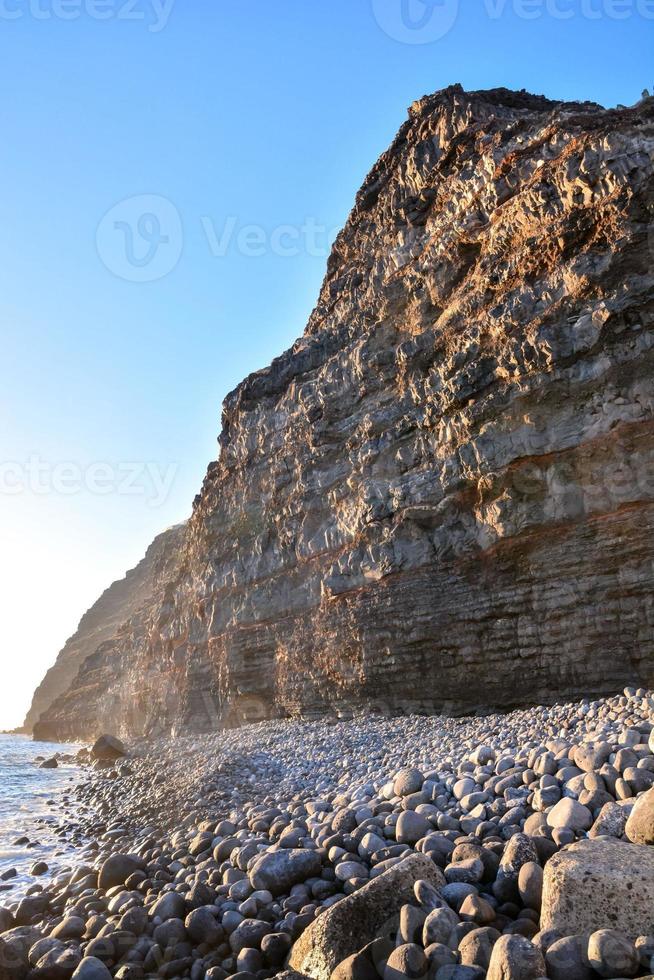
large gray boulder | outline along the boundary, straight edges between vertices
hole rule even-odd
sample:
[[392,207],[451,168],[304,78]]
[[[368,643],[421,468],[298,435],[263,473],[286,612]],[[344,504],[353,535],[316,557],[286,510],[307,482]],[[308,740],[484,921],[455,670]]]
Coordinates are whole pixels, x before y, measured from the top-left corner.
[[106,761],[113,761],[126,755],[127,751],[123,743],[117,738],[111,735],[106,734],[99,737],[91,749],[91,754],[94,759]]
[[564,936],[592,933],[599,929],[615,929],[634,939],[641,935],[654,933],[654,849],[610,839],[585,839],[573,844],[553,856],[545,866],[543,895],[540,930],[556,929]]
[[98,886],[101,890],[107,890],[116,886],[123,885],[132,874],[143,867],[144,862],[135,855],[117,853],[112,855],[104,861],[99,871]]
[[309,878],[320,876],[322,865],[320,854],[316,850],[302,849],[281,849],[277,851],[268,851],[257,860],[251,870],[249,876],[252,887],[256,890],[268,890],[275,896],[283,894],[288,894],[293,886],[304,882]]
[[426,880],[438,890],[445,886],[445,880],[439,868],[426,855],[415,853],[372,880],[362,888],[331,907],[317,918],[295,944],[289,963],[291,968],[316,980],[328,980],[338,964],[362,949],[365,945],[397,928],[401,906],[414,902],[414,886],[417,881]]

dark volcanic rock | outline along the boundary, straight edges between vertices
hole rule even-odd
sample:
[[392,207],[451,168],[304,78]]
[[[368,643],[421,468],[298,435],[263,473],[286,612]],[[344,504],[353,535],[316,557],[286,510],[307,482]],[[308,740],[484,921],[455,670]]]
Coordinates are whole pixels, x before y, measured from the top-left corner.
[[110,735],[102,735],[95,742],[91,750],[91,754],[94,759],[105,761],[114,761],[127,754],[127,750],[122,742],[114,736]]

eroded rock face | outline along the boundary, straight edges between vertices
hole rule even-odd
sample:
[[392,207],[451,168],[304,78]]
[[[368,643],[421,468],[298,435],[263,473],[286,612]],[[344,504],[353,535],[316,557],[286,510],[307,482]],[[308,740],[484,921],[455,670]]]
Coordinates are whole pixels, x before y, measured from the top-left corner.
[[[505,90],[467,94],[456,86],[415,103],[395,141],[371,171],[329,261],[325,282],[304,336],[269,367],[247,378],[225,401],[220,459],[211,465],[185,536],[176,573],[162,587],[152,608],[126,623],[108,649],[89,660],[69,691],[45,716],[51,733],[80,716],[78,735],[85,734],[88,675],[100,671],[107,688],[97,702],[137,730],[212,728],[278,714],[344,712],[363,704],[385,710],[470,710],[616,691],[626,683],[652,683],[648,654],[654,637],[654,362],[652,246],[654,99],[628,110],[607,111],[596,105],[560,103]],[[135,701],[140,707],[138,726],[129,716]]]
[[[82,737],[91,738],[102,732],[104,716],[106,727],[113,728],[113,719],[103,702],[103,691],[107,679],[119,673],[114,656],[115,645],[112,641],[123,624],[131,620],[130,630],[135,629],[136,617],[145,610],[150,614],[158,587],[170,577],[178,559],[185,532],[184,525],[177,525],[157,536],[141,562],[121,580],[111,585],[94,605],[82,618],[76,632],[67,642],[35,693],[29,712],[24,723],[24,730],[43,740]],[[135,728],[124,715],[117,723],[127,733]],[[69,718],[66,714],[71,698],[75,700],[76,714]],[[63,697],[61,705],[56,702]]]

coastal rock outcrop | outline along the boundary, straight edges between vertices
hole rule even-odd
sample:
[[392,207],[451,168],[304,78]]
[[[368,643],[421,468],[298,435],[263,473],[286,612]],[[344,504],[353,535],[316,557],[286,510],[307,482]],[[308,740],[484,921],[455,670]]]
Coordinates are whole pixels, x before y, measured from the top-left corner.
[[458,713],[616,691],[626,683],[651,684],[654,629],[654,291],[652,212],[654,204],[654,99],[616,110],[502,90],[468,93],[457,85],[415,102],[396,139],[371,171],[329,259],[325,283],[304,335],[269,367],[250,376],[225,400],[219,459],[211,465],[168,576],[158,579],[152,602],[124,621],[113,637],[66,675],[67,690],[44,710],[38,730],[56,737],[95,736],[104,724],[116,733],[206,730],[274,716],[344,714],[354,710]]

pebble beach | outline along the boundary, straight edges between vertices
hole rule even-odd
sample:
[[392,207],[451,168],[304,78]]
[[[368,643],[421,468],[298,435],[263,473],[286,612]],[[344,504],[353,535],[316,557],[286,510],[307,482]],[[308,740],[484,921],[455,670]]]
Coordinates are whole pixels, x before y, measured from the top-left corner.
[[614,697],[478,717],[363,717],[341,722],[274,721],[205,736],[128,743],[123,747],[112,739],[78,757],[81,768],[59,811],[56,832],[72,850],[66,869],[41,868],[23,895],[0,894],[0,980],[143,980],[147,977],[205,980],[266,980],[284,972],[343,980],[441,980],[646,977],[654,974],[654,696],[646,690],[629,689]]

